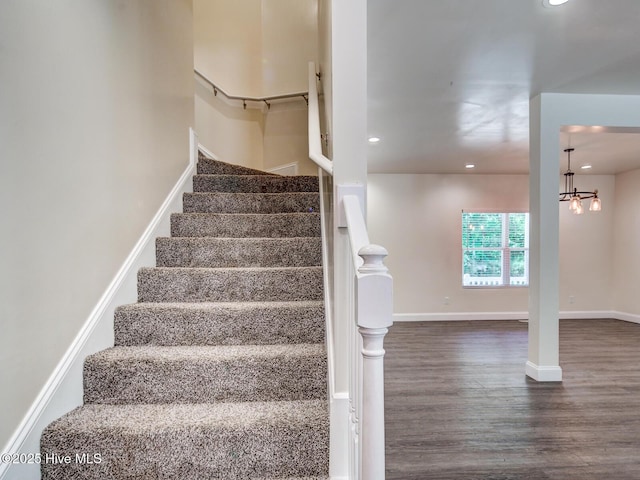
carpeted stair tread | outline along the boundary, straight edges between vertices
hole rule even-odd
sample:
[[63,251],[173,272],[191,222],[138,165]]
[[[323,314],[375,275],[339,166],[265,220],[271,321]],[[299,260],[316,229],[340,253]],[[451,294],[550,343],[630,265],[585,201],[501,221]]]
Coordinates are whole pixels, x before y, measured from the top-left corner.
[[120,404],[143,403],[199,403],[318,399],[326,397],[326,353],[323,344],[290,344],[284,345],[194,346],[147,346],[113,347],[87,357],[84,367],[84,403],[109,403]]
[[301,266],[320,266],[322,260],[321,237],[243,238],[196,237],[158,237],[156,241],[156,250],[157,266],[162,267],[276,267]]
[[273,193],[296,192],[318,192],[319,188],[318,177],[314,176],[287,176],[265,175],[218,175],[198,174],[193,177],[193,192],[224,192],[247,193]]
[[138,302],[216,302],[321,300],[323,296],[322,267],[244,268],[212,268],[149,267],[138,270]]
[[139,303],[121,306],[116,309],[114,321],[115,345],[120,346],[147,345],[216,345],[318,343],[324,342],[324,306],[322,301],[297,301],[293,302],[189,303]]
[[227,193],[221,192],[197,193],[184,193],[183,198],[183,209],[185,213],[285,213],[308,212],[320,212],[319,194],[315,192],[262,193]]
[[305,237],[320,236],[320,215],[316,213],[247,214],[182,213],[173,213],[171,217],[171,236],[178,237],[220,237],[227,238],[260,237],[272,238],[283,237]]
[[171,238],[156,238],[156,265],[138,270],[138,304],[118,306],[114,315],[115,346],[86,357],[84,372],[85,404],[49,425],[41,437],[41,454],[87,458],[99,452],[100,462],[42,463],[42,480],[141,480],[180,479],[329,480],[329,415],[327,401],[327,371],[318,185],[318,177],[285,177],[209,159],[200,152],[197,173],[193,178],[193,193],[183,194],[183,212],[171,215]]
[[199,152],[197,167],[197,174],[238,175],[267,175],[278,176],[275,174],[247,167],[236,165],[221,161],[212,159]]
[[62,465],[42,462],[42,480],[165,479],[196,480],[220,478],[229,480],[246,479],[324,477],[328,476],[328,411],[325,399],[304,401],[197,404],[178,404],[86,405],[76,409],[54,422],[45,429],[41,441],[41,451],[59,456],[98,452],[102,455],[100,463],[86,465],[76,462]]

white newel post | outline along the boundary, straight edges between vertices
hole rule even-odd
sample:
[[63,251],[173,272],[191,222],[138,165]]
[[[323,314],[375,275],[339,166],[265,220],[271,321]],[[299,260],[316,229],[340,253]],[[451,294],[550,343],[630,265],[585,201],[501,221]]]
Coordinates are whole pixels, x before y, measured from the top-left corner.
[[361,479],[366,480],[385,480],[385,436],[384,413],[384,353],[383,342],[388,329],[392,324],[392,278],[383,262],[388,253],[383,247],[376,245],[368,245],[360,249],[358,255],[365,261],[358,270],[356,278],[356,287],[357,309],[356,320],[362,340],[362,409],[360,422],[361,462]]

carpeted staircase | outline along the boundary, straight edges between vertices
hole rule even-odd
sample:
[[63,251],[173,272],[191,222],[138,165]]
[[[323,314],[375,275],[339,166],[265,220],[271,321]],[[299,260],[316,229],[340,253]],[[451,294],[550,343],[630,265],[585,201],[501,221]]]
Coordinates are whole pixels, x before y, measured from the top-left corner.
[[84,404],[45,428],[41,441],[42,458],[61,460],[43,462],[41,467],[43,480],[171,479],[182,480],[328,478],[329,434],[327,404],[318,184],[316,177],[283,177],[211,160],[200,155],[193,193],[184,194],[184,212],[171,215],[171,238],[157,238],[157,267],[141,269],[138,276],[138,303],[119,307],[115,315],[115,346],[87,357],[84,369]]

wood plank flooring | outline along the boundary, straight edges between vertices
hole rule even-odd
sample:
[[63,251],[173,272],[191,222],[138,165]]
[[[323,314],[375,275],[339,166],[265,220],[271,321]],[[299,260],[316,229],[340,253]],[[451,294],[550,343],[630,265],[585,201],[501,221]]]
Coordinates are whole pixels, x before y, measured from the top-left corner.
[[560,328],[562,383],[536,383],[524,375],[527,352],[527,324],[515,321],[438,322],[395,323],[385,340],[387,479],[488,480],[640,480],[640,325],[614,320],[562,320]]

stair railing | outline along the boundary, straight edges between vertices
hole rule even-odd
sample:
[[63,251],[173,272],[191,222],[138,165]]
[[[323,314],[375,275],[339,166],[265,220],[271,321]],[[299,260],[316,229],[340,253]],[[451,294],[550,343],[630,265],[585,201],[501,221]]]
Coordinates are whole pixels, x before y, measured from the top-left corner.
[[[344,193],[339,185],[337,194],[341,200],[351,251],[349,272],[353,279],[352,290],[347,293],[347,298],[350,303],[349,311],[353,314],[349,328],[349,357],[350,441],[353,451],[352,471],[354,479],[373,480],[383,480],[385,476],[384,380],[384,338],[392,322],[392,278],[383,262],[388,253],[385,248],[370,243],[363,215],[362,195]],[[349,185],[348,190],[355,188]]]
[[[364,217],[364,185],[337,185],[337,201],[334,206],[332,195],[333,163],[321,152],[316,66],[310,62],[309,67],[309,158],[318,165],[320,180],[323,256],[323,265],[325,281],[325,309],[327,316],[327,351],[329,358],[329,374],[330,394],[338,396],[334,390],[334,351],[340,345],[347,344],[346,359],[349,379],[346,394],[349,406],[348,419],[331,413],[332,422],[337,420],[348,422],[348,428],[332,428],[332,433],[346,431],[348,438],[332,442],[331,450],[346,443],[348,450],[345,469],[350,480],[385,480],[384,375],[384,338],[392,322],[392,278],[383,262],[388,252],[382,247],[370,243]],[[333,266],[332,249],[327,247],[332,241],[334,217],[338,228],[347,228],[350,250],[347,273],[349,279],[347,291],[339,300],[347,303],[348,321],[347,339],[334,338],[333,317],[333,297],[330,292],[331,283],[327,281],[335,270]],[[332,451],[331,458],[341,457]],[[333,210],[332,214],[326,215],[327,209]]]
[[308,104],[308,98],[309,92],[301,92],[278,95],[258,97],[238,96],[229,94],[219,86],[215,84],[199,71],[194,69],[194,73],[212,88],[215,96],[216,96],[220,93],[229,100],[241,101],[245,110],[247,107],[247,102],[258,103],[263,103],[270,109],[272,100],[284,100],[298,98],[304,99]]
[[329,175],[333,175],[333,166],[332,161],[325,156],[322,151],[320,128],[320,115],[318,93],[317,85],[316,81],[319,76],[316,72],[314,62],[309,62],[309,86],[308,109],[308,118],[309,158],[313,161],[323,170]]

